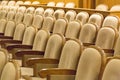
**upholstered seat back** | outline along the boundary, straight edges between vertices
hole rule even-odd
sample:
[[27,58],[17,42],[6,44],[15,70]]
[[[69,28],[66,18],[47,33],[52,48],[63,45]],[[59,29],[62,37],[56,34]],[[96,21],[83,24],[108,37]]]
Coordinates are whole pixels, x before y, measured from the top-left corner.
[[66,12],[65,17],[68,21],[70,21],[74,20],[76,16],[76,12],[74,10],[70,10]]
[[47,31],[52,32],[55,19],[54,21],[54,18],[51,16],[47,16],[49,17],[44,17],[43,26],[42,24],[42,29],[49,30]]
[[39,7],[35,9],[34,15],[42,15],[44,12],[44,8],[40,7]]
[[0,19],[5,19],[6,15],[7,15],[7,11],[5,10],[1,10],[0,13]]
[[31,3],[31,1],[25,1],[24,4],[26,4],[30,5]]
[[19,80],[20,78],[20,69],[17,63],[15,61],[11,62],[13,61],[9,62],[7,62],[2,72],[1,79],[0,80]]
[[81,23],[78,21],[74,20],[74,21],[69,22],[65,33],[65,37],[68,38],[78,38],[79,33],[81,28]]
[[7,13],[9,10],[9,6],[3,6],[2,10],[6,10]]
[[57,19],[55,22],[54,26],[53,33],[59,33],[64,35],[66,30],[67,24],[67,20],[64,18],[60,18],[62,19]]
[[98,33],[95,44],[103,49],[113,49],[115,42],[117,33],[116,35],[116,33],[115,29],[110,27],[105,27],[101,28],[98,32]]
[[10,21],[8,20],[13,20],[15,15],[15,12],[13,11],[9,11],[7,15],[7,20]]
[[27,27],[25,30],[23,38],[22,44],[27,45],[32,45],[33,43],[34,38],[36,34],[36,29],[34,27],[30,26],[31,27]]
[[60,61],[59,62],[58,68],[67,69],[76,69],[77,67],[78,62],[81,54],[82,48],[81,43],[79,41],[73,40],[67,40],[69,41],[65,41],[67,42],[65,43],[61,53]]
[[47,6],[55,6],[55,2],[49,2],[48,1]]
[[39,30],[36,34],[33,45],[33,48],[31,49],[41,51],[45,51],[46,46],[48,39],[50,35],[50,33],[48,31],[44,30]]
[[15,6],[16,6],[20,7],[18,6],[24,3],[25,2],[21,1],[17,1],[15,4]]
[[97,35],[97,30],[98,32],[97,27],[97,25],[91,23],[87,23],[83,25],[80,32],[79,36],[79,40],[84,43],[94,43]]
[[76,20],[80,20],[82,25],[84,25],[86,22],[87,24],[87,22],[89,18],[89,14],[86,12],[79,12],[76,16]]
[[2,1],[0,4],[0,5],[5,6],[3,5],[7,5],[8,1]]
[[24,15],[23,24],[27,27],[31,25],[32,24],[32,20],[33,18],[32,14],[28,14],[30,13]]
[[6,25],[4,36],[9,36],[13,37],[15,29],[15,22],[13,21],[8,21]]
[[65,11],[62,9],[58,9],[54,12],[53,16],[57,19],[56,20],[60,18],[63,18],[65,14]]
[[25,12],[26,13],[33,14],[35,9],[34,7],[28,7]]
[[15,16],[15,20],[14,18],[16,24],[21,23],[23,19],[24,16],[22,12],[17,12]]
[[120,67],[119,69],[120,63],[120,59],[116,59],[118,58],[114,59],[113,59],[108,62],[103,73],[102,79],[100,80],[119,80],[120,78],[119,79],[120,73]]
[[53,34],[53,36],[52,34],[48,40],[47,45],[45,51],[44,58],[48,58],[59,59],[60,57],[62,48],[65,41],[65,39],[62,35],[58,34]]
[[7,21],[5,19],[1,19],[0,22],[0,33],[4,33],[6,26]]
[[119,24],[120,22],[119,17],[115,16],[107,16],[104,20],[102,27],[109,26],[110,26],[118,30],[119,30]]
[[105,58],[105,53],[102,51],[103,50],[95,47],[91,48],[93,47],[89,47],[89,48],[84,49],[81,55],[78,66],[76,74],[75,80],[99,80],[99,76],[100,72],[103,68],[105,61],[104,62]]
[[14,6],[16,2],[14,1],[9,1],[7,5],[10,6]]
[[50,16],[52,16],[54,12],[55,11],[51,8],[47,8],[44,12],[44,14],[43,14],[45,17]]
[[110,11],[120,11],[120,5],[115,5],[111,7]]
[[108,9],[109,9],[107,5],[103,4],[101,4],[97,5],[98,6],[94,9],[98,10],[103,11],[108,11]]
[[42,15],[35,15],[33,19],[32,26],[38,28],[36,29],[40,29],[42,27],[43,17]]
[[17,25],[16,26],[13,38],[13,40],[18,40],[22,41],[23,39],[24,32],[25,30],[25,26],[21,23]]
[[120,44],[120,36],[118,36],[118,37],[115,44],[114,52],[114,56],[119,55],[120,55],[120,46],[119,48]]
[[56,2],[56,7],[64,7],[65,3],[63,2],[58,2],[57,4]]
[[69,2],[67,3],[66,3],[65,7],[68,8],[75,8],[75,3],[73,2]]
[[35,5],[36,3],[36,5],[41,3],[38,1],[34,1],[31,3]]
[[8,54],[6,50],[2,49],[0,49],[0,77],[2,72],[2,71],[4,67],[8,60],[8,55],[6,54]]
[[88,23],[93,23],[97,25],[99,29],[102,25],[103,19],[103,15],[99,13],[95,13],[91,15],[88,21]]
[[22,6],[18,8],[17,12],[21,12],[24,13],[26,11],[26,7],[24,6]]

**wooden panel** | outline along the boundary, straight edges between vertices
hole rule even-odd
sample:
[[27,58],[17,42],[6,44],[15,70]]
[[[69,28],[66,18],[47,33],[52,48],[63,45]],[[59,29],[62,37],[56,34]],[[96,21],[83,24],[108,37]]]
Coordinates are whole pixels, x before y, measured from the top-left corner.
[[95,0],[83,0],[83,8],[89,8],[90,9],[95,7]]

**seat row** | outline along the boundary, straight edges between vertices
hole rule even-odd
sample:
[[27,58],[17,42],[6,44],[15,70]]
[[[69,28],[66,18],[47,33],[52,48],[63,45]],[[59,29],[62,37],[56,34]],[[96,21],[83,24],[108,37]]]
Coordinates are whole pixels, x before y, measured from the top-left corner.
[[[59,36],[57,34],[54,34],[50,36],[50,33],[47,31],[46,30],[42,30],[41,29],[37,32],[37,30],[34,27],[28,27],[26,28],[28,32],[29,31],[30,33],[28,33],[26,38],[28,39],[29,38],[29,40],[24,40],[24,42],[30,42],[31,45],[33,44],[33,41],[34,41],[34,43],[36,43],[36,44],[34,44],[35,45],[37,46],[37,49],[39,49],[40,47],[39,47],[43,43],[45,45],[46,44],[46,47],[44,49],[45,50],[45,53],[47,53],[46,51],[48,51],[48,53],[50,53],[50,54],[46,54],[46,58],[50,58],[50,57],[53,58],[53,57],[56,57],[56,54],[54,54],[52,55],[52,53],[54,53],[53,51],[55,51],[55,53],[61,53],[62,54],[62,52],[67,52],[67,53],[64,53],[64,55],[65,55],[63,59],[61,58],[60,59],[62,59],[62,61],[60,60],[61,62],[59,65],[61,65],[61,67],[58,68],[63,68],[63,69],[66,69],[66,68],[69,69],[69,68],[67,68],[67,66],[69,62],[67,62],[67,61],[70,61],[70,64],[69,65],[71,65],[72,68],[75,67],[74,64],[71,64],[74,63],[76,61],[76,59],[78,59],[79,54],[77,57],[73,57],[74,54],[73,53],[75,53],[75,51],[77,52],[77,50],[74,49],[78,49],[79,50],[80,48],[77,48],[78,46],[77,42],[80,42],[78,41],[76,42],[76,40],[75,41],[73,40],[73,41],[70,39],[70,43],[72,42],[73,43],[77,44],[77,46],[72,44],[68,45],[67,49],[65,49],[66,51],[64,51],[64,49],[63,48],[59,48],[59,50],[58,49],[56,49],[57,48],[57,44],[58,44],[58,48],[60,46],[61,43],[59,45],[58,42],[59,42],[60,35],[57,39],[55,38],[55,39],[53,39],[50,41],[51,43],[48,43],[49,39],[51,39],[51,37],[53,37],[53,36]],[[101,32],[103,31],[103,35],[106,35],[107,37],[104,37],[102,36],[102,41],[100,42],[100,45],[102,45],[106,43],[107,45],[105,45],[105,49],[108,46],[111,47],[109,44],[112,44],[113,45],[114,44],[115,38],[114,39],[112,39],[114,36],[117,36],[115,35],[115,30],[111,28],[108,28],[108,27],[99,28],[102,30]],[[13,51],[15,52],[17,49],[16,48],[20,48],[20,45],[18,46],[18,45],[12,45],[15,46],[14,49],[12,48],[11,45],[8,44],[7,42],[5,42],[5,45],[10,46],[10,47],[6,47],[8,50],[11,50],[10,53],[12,53],[13,54],[13,58],[15,58],[18,57],[18,59],[22,59],[20,58],[22,56],[23,53],[30,54],[31,55],[31,54],[34,54],[31,52],[29,53],[29,52],[25,52],[23,51],[23,53],[20,52],[19,53],[16,53],[15,54],[12,52]],[[41,40],[37,40],[37,38],[33,38],[37,36],[38,32],[44,32],[44,33],[40,33],[42,37],[41,37],[40,36],[38,37],[40,39],[42,38],[43,40],[42,41],[47,41],[43,38],[42,37],[45,37],[45,35],[47,36],[48,35],[50,36],[50,38],[47,37],[47,39],[48,41],[47,42],[41,42],[40,45],[38,44],[39,42],[38,41],[41,41]],[[39,52],[38,50],[35,53],[37,54],[37,57],[38,57],[38,55],[42,54],[42,53],[36,53]],[[48,44],[51,44],[52,46],[50,46],[50,48],[47,48],[47,46]],[[32,47],[31,46],[29,47],[29,46],[23,48],[33,48],[33,47]],[[36,61],[32,61],[32,64],[34,64]],[[70,56],[70,54],[69,53],[73,54],[73,55]],[[58,60],[54,62],[57,63],[58,62]],[[79,22],[78,20],[77,22],[74,22],[77,23],[78,26],[78,23],[77,22]],[[65,45],[64,43],[65,43],[65,42],[62,42],[62,44],[64,44]],[[29,38],[29,34],[30,36],[33,36]],[[73,33],[73,31],[72,32],[70,31],[70,33]],[[68,53],[69,55],[65,55],[66,54]],[[22,30],[22,29],[18,29],[18,30]],[[101,40],[101,38],[97,40]],[[66,45],[67,45],[67,41],[66,41]],[[60,50],[60,52],[56,52]],[[57,55],[57,59],[59,55]],[[64,37],[61,39],[60,40],[62,40]],[[64,80],[65,78],[61,79]],[[7,29],[10,29],[10,28],[7,28]],[[88,33],[85,31],[85,33]],[[3,43],[4,41],[0,43]],[[110,41],[111,43],[108,43]],[[63,61],[66,63],[63,63]],[[31,62],[28,62],[28,64]],[[70,78],[74,80],[73,78]],[[73,26],[74,24],[71,25]],[[109,26],[109,24],[107,24]],[[25,35],[26,32],[24,34]],[[47,32],[47,34],[45,32]],[[35,34],[37,35],[35,36]],[[44,36],[43,34],[45,34]],[[23,39],[25,38],[23,37]],[[35,42],[35,41],[37,41],[37,42]],[[55,44],[54,42],[56,42]],[[103,43],[104,41],[105,43]],[[69,49],[68,47],[70,47]],[[60,49],[62,49],[61,51]],[[88,52],[90,52],[89,50]],[[70,58],[72,56],[72,58]],[[75,59],[75,61],[73,59]],[[65,65],[65,67],[63,67]],[[94,20],[93,20],[94,23]],[[61,22],[60,22],[59,25]],[[71,28],[74,29],[74,28]],[[32,34],[33,31],[33,34]],[[69,41],[69,38],[68,41]],[[88,39],[85,39],[88,40]],[[56,40],[56,41],[53,40]],[[74,52],[71,52],[74,51]],[[56,68],[56,65],[55,65]],[[72,23],[72,21],[71,22]],[[105,34],[105,33],[107,33]],[[107,38],[105,39],[105,38]],[[34,48],[34,49],[36,49]],[[54,49],[52,50],[52,49]],[[118,52],[119,53],[119,51]],[[19,55],[17,56],[17,55]],[[33,57],[33,55],[32,56]],[[63,56],[61,55],[61,56]],[[71,59],[69,60],[69,59]],[[32,65],[30,64],[30,65]],[[36,68],[37,69],[37,67]],[[36,73],[37,74],[37,72]],[[94,25],[93,25],[94,26]],[[110,25],[111,26],[111,25]],[[83,26],[82,26],[83,27]],[[20,27],[19,27],[20,28]],[[45,29],[45,28],[44,28]],[[82,28],[81,28],[82,29]],[[78,30],[78,29],[77,29]],[[9,30],[8,30],[9,31]],[[25,30],[26,31],[26,30]],[[100,30],[99,31],[100,31]],[[108,31],[108,32],[107,32]],[[99,33],[98,33],[99,34]],[[107,34],[107,35],[106,34]],[[111,36],[112,35],[112,36]],[[85,37],[85,36],[84,36]],[[109,37],[109,38],[108,38]],[[36,40],[35,40],[36,39]],[[109,40],[108,40],[109,39]],[[83,40],[84,41],[84,40]],[[106,41],[105,41],[106,40]],[[108,41],[107,40],[108,40]],[[60,41],[61,42],[61,41]],[[20,42],[21,43],[21,42]],[[15,48],[16,47],[16,48]],[[72,49],[71,49],[72,48]],[[118,49],[119,49],[119,48]],[[68,51],[68,52],[67,52]],[[50,52],[51,52],[51,53]],[[66,56],[66,57],[65,57]],[[69,59],[68,58],[69,58]],[[67,59],[68,59],[68,60]],[[71,60],[72,60],[72,61]],[[78,61],[78,60],[77,60]],[[48,62],[48,61],[47,61]],[[66,62],[65,61],[66,61]],[[49,63],[50,64],[50,63]],[[77,64],[77,63],[76,63]],[[67,64],[67,65],[66,65]],[[81,69],[81,68],[80,69]],[[36,71],[36,70],[35,71]],[[59,71],[58,72],[59,72]],[[48,74],[47,74],[48,75]]]
[[[74,40],[72,39],[65,42],[64,38],[60,35],[56,34],[55,34],[49,39],[49,43],[58,43],[57,45],[49,44],[50,45],[55,47],[52,47],[48,46],[47,45],[47,48],[43,58],[34,58],[29,59],[27,63],[29,66],[34,65],[35,69],[37,69],[36,71],[40,71],[39,74],[41,77],[31,77],[25,75],[24,75],[21,77],[26,79],[24,80],[31,80],[31,79],[32,78],[32,80],[56,80],[76,80],[83,79],[92,80],[96,80],[96,78],[100,80],[104,80],[108,79],[113,80],[113,78],[117,78],[119,75],[119,66],[120,62],[119,57],[108,58],[109,61],[107,61],[107,59],[103,50],[100,48],[96,46],[91,46],[87,48],[83,49],[82,43],[80,41]],[[4,64],[2,61],[3,66],[1,66],[1,80],[6,80],[10,79],[13,80],[17,80],[21,79],[19,71],[23,70],[19,68],[17,63],[16,65],[15,62],[16,61],[5,61],[9,58],[6,56],[8,53],[8,52],[2,49],[0,49],[0,56],[3,61],[5,60]],[[56,59],[54,59],[55,57],[58,58],[60,58],[60,60]],[[9,73],[9,71],[12,71],[12,73]],[[35,66],[39,65],[39,67],[38,67]],[[40,69],[41,67],[41,70],[37,70]],[[112,72],[114,71],[115,73]],[[35,73],[38,74],[37,72]],[[49,47],[49,51],[48,48]],[[46,52],[48,51],[48,53]],[[119,80],[119,78],[117,79]],[[60,37],[61,36],[61,39]],[[64,42],[61,42],[62,41]]]
[[97,5],[95,9],[97,10],[108,11],[120,11],[120,5],[119,4],[117,5],[112,6],[109,10],[109,7],[107,5],[103,4],[98,4],[100,5]]

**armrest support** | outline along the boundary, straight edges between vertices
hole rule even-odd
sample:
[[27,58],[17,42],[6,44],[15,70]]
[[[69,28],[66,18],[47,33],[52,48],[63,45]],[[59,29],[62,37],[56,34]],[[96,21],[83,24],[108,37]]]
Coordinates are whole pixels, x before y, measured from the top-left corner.
[[84,46],[96,45],[94,43],[83,43]]
[[13,39],[13,37],[1,35],[0,38],[3,39]]
[[22,43],[22,41],[15,40],[9,39],[7,40],[0,40],[0,44],[9,43]]
[[109,53],[114,53],[114,50],[112,49],[104,49],[103,48],[104,52]]
[[23,57],[25,55],[44,55],[44,52],[40,51],[28,50],[20,50],[22,51],[18,51],[18,52],[14,54],[19,57]]
[[76,73],[76,71],[71,69],[66,69],[52,68],[47,68],[49,69],[44,69],[40,70],[39,75],[40,77],[44,78],[48,76],[49,75],[75,75]]
[[114,50],[112,49],[103,49],[104,51],[107,55],[108,56],[113,56],[114,54]]
[[32,58],[28,59],[26,63],[27,63],[28,66],[31,66],[37,63],[52,64],[58,64],[59,62],[59,60],[58,59],[54,59],[42,58]]
[[15,48],[19,48],[30,49],[32,48],[32,45],[28,45],[16,44],[12,44],[6,47],[8,49],[6,50],[11,50]]

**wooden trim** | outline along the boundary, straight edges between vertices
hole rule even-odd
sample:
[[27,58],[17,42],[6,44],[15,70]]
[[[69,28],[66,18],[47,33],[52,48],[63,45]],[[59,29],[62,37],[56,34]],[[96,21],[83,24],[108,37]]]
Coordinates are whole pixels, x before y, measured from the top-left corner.
[[46,69],[42,69],[39,73],[40,77],[44,78],[50,75],[75,75],[76,73],[76,71],[71,69],[63,69],[53,68],[50,68]]
[[31,58],[26,61],[26,62],[28,66],[30,66],[34,65],[38,63],[49,64],[58,64],[59,62],[59,60],[58,59],[54,59],[44,58]]

